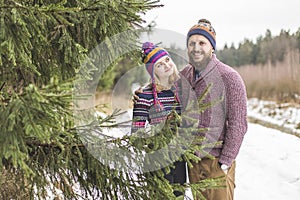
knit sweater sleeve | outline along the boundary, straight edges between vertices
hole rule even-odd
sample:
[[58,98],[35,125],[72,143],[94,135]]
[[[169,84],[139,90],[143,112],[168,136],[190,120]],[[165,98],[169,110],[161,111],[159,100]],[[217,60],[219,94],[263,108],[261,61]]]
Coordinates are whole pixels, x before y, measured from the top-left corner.
[[133,112],[132,125],[131,132],[133,133],[137,131],[138,129],[143,128],[146,126],[146,122],[149,121],[149,110],[151,103],[150,105],[150,100],[146,98],[146,96],[142,94],[139,95],[139,99],[134,105]]
[[224,74],[223,79],[225,87],[225,108],[226,114],[225,135],[224,139],[223,148],[220,157],[220,162],[230,166],[232,162],[236,157],[238,153],[242,143],[245,134],[247,130],[247,98],[246,89],[243,81],[239,74],[233,70]]

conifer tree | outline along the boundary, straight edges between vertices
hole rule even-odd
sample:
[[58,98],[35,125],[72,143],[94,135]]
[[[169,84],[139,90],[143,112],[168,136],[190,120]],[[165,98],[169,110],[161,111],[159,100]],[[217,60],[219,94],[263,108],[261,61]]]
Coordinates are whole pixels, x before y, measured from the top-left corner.
[[[88,55],[89,51],[106,39],[118,33],[139,27],[142,21],[141,14],[149,10],[160,6],[156,0],[103,0],[99,1],[93,0],[0,0],[0,120],[0,167],[2,172],[0,176],[1,183],[0,194],[0,199],[44,199],[50,195],[67,199],[153,199],[153,196],[160,199],[167,199],[172,197],[172,190],[163,177],[162,172],[140,176],[115,169],[103,164],[89,152],[78,133],[73,113],[74,103],[73,98],[74,80],[83,62],[89,60]],[[113,124],[113,116],[97,118],[99,124]],[[94,72],[87,70],[81,72],[87,80]],[[123,138],[132,145],[139,145],[133,138]],[[210,182],[203,182],[201,187],[211,186]],[[88,131],[88,127],[94,127],[92,123],[82,128]],[[113,140],[114,144],[121,144],[120,140]]]

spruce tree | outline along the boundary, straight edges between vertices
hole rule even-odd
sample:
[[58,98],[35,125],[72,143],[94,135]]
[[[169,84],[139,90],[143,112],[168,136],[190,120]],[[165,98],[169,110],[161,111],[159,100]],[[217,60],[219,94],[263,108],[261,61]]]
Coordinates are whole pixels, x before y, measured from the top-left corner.
[[[74,83],[79,70],[84,83],[89,81],[97,69],[96,65],[81,71],[82,63],[90,61],[89,51],[105,40],[121,32],[138,28],[142,22],[141,14],[149,10],[160,6],[158,1],[152,0],[103,0],[99,1],[91,0],[0,0],[0,93],[0,167],[2,172],[0,176],[1,184],[0,199],[44,199],[50,195],[64,199],[151,199],[155,198],[162,199],[171,199],[173,190],[164,178],[161,171],[139,175],[111,168],[101,162],[90,153],[79,134],[74,113]],[[97,127],[92,123],[84,125],[83,129],[89,131],[91,127],[101,131],[101,126],[114,125],[113,116],[97,117]],[[141,144],[133,138],[125,138],[118,140],[106,141],[122,146],[122,141],[128,141],[127,145],[136,146]],[[210,182],[204,182],[199,185],[203,188],[216,185]],[[193,149],[187,154],[189,158],[193,158]],[[134,38],[134,34],[129,36]]]

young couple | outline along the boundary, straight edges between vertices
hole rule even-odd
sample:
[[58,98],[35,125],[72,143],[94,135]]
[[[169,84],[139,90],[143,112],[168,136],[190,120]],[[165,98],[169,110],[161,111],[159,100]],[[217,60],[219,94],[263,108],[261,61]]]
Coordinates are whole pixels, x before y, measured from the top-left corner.
[[[235,70],[218,60],[214,52],[216,49],[216,34],[214,29],[209,21],[205,19],[201,19],[197,24],[190,28],[187,35],[187,46],[189,62],[179,73],[175,64],[167,51],[149,42],[144,43],[142,48],[143,52],[143,57],[142,59],[151,78],[151,83],[140,92],[136,92],[138,97],[133,110],[133,118],[132,127],[133,131],[145,127],[146,123],[152,124],[156,124],[166,119],[171,110],[175,110],[180,115],[182,111],[182,100],[183,96],[179,91],[185,89],[177,88],[182,78],[186,79],[195,93],[197,97],[203,97],[203,103],[208,104],[218,99],[223,99],[211,107],[209,107],[199,114],[198,128],[208,128],[206,132],[197,133],[196,135],[205,136],[209,142],[221,141],[222,145],[214,146],[208,153],[216,158],[210,159],[197,154],[202,159],[198,162],[192,162],[193,167],[188,169],[190,182],[193,183],[209,178],[224,177],[226,187],[201,191],[202,195],[209,200],[226,200],[233,199],[234,195],[235,181],[235,159],[238,153],[247,129],[247,99],[245,86],[241,77]],[[171,183],[178,183],[183,184],[186,180],[186,164],[182,161],[175,161],[174,166],[170,173],[165,176]],[[209,84],[211,87],[207,95],[202,96]],[[155,108],[156,115],[151,115],[151,108]],[[175,192],[176,197],[181,194]]]

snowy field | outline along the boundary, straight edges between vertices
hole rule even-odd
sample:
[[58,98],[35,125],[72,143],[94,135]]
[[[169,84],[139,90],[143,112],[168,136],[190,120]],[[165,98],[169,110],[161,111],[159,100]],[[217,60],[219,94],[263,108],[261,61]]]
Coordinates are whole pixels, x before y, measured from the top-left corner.
[[[238,200],[285,200],[296,200],[300,199],[300,138],[274,129],[264,127],[260,125],[249,123],[249,127],[237,159],[236,180],[235,199]],[[300,136],[300,105],[290,104],[280,104],[270,101],[264,101],[256,99],[248,99],[248,116],[274,125],[278,127],[285,128],[290,133]]]
[[[237,159],[236,177],[235,200],[300,200],[300,138],[279,131],[274,129],[264,127],[260,125],[249,123],[249,127]],[[193,199],[190,192],[186,192],[187,197],[186,200]]]
[[276,127],[281,130],[285,130],[286,132],[300,136],[300,104],[284,103],[279,104],[273,101],[265,101],[254,98],[250,98],[252,99],[248,99],[248,117],[253,119],[260,120],[267,123],[272,126]]
[[260,125],[250,123],[249,128],[237,158],[236,180],[235,199],[239,200],[296,200],[300,199],[300,138],[278,131],[274,129],[266,128]]

